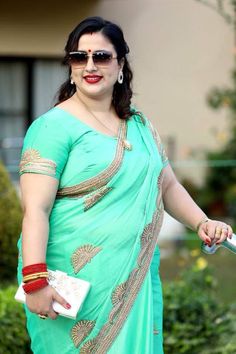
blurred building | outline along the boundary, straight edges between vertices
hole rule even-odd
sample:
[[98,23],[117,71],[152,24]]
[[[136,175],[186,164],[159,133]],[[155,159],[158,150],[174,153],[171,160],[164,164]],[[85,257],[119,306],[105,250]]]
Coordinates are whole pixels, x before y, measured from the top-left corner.
[[131,50],[130,59],[134,72],[134,101],[154,123],[164,140],[170,158],[181,165],[182,160],[182,169],[176,168],[177,174],[190,177],[199,182],[203,175],[203,169],[196,165],[190,167],[183,162],[193,157],[197,159],[203,150],[216,148],[224,142],[216,138],[227,132],[227,119],[224,112],[218,113],[213,112],[206,106],[205,97],[210,88],[215,85],[225,85],[229,79],[229,71],[233,64],[233,33],[221,17],[215,12],[196,1],[191,0],[73,0],[68,2],[51,0],[46,2],[18,1],[13,0],[0,3],[0,156],[11,173],[13,179],[17,179],[17,169],[23,137],[30,122],[53,105],[56,91],[66,76],[66,71],[61,65],[63,50],[68,34],[80,20],[87,16],[99,15],[117,22],[123,28]]

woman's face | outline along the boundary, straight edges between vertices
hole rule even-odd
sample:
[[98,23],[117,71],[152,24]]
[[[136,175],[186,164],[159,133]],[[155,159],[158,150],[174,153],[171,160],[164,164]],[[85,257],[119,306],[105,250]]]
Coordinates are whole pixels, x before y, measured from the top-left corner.
[[[100,32],[96,32],[89,34],[85,34],[80,37],[78,44],[78,51],[85,51],[89,57],[87,63],[83,67],[79,66],[75,63],[71,62],[71,77],[77,87],[78,91],[89,97],[94,98],[100,98],[106,96],[112,96],[114,84],[116,83],[118,76],[119,71],[121,67],[116,58],[117,54],[111,42]],[[105,66],[101,66],[97,65],[93,62],[92,55],[95,51],[100,51],[103,50],[112,53],[113,59]]]

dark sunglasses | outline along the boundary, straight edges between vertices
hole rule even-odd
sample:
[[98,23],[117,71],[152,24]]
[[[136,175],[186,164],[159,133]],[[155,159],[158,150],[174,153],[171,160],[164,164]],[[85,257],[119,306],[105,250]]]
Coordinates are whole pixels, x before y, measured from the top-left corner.
[[113,59],[117,59],[117,57],[113,57],[113,53],[103,50],[98,50],[89,55],[86,51],[74,51],[69,53],[69,60],[72,65],[82,68],[86,66],[88,61],[89,57],[92,57],[95,66],[102,67],[106,67],[110,64]]

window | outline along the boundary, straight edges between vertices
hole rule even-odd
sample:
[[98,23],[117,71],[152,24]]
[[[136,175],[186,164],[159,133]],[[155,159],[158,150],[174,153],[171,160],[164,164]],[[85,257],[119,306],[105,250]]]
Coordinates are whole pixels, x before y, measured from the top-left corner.
[[56,59],[45,59],[0,57],[0,157],[10,174],[13,181],[18,181],[18,168],[23,140],[26,130],[33,120],[53,106],[55,101],[55,95],[59,87],[66,78],[66,70],[61,65],[60,60]]

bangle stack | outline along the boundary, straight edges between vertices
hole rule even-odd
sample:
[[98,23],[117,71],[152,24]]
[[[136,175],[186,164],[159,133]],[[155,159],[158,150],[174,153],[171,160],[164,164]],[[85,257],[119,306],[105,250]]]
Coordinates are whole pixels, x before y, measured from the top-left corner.
[[46,263],[39,263],[35,264],[29,265],[22,269],[23,281],[24,285],[23,286],[24,291],[28,294],[41,289],[47,286],[48,284],[48,274],[47,267]]

